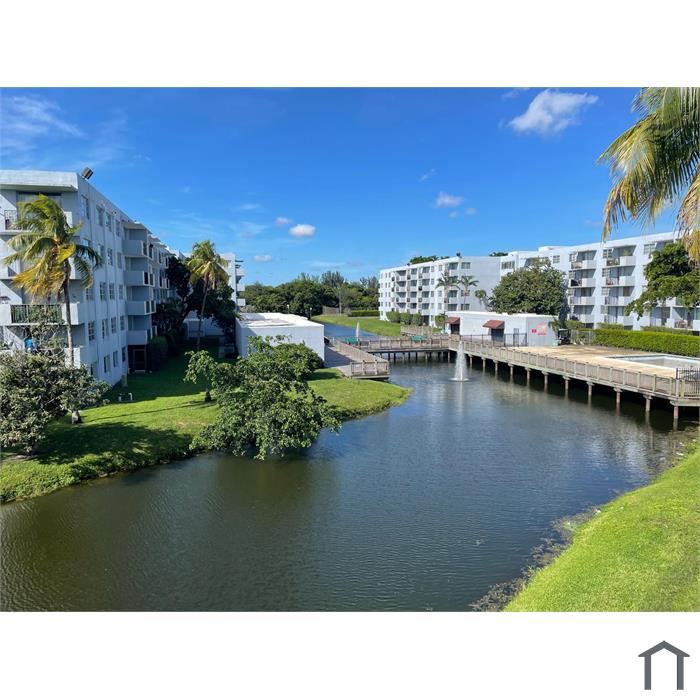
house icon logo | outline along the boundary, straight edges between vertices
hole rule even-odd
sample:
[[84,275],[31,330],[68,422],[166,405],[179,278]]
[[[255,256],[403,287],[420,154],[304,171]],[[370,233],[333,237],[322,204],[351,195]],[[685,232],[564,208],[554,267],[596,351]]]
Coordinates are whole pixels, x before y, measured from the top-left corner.
[[658,652],[662,650],[666,650],[676,655],[676,690],[684,690],[684,660],[691,655],[664,641],[658,644],[643,652],[638,656],[644,658],[644,690],[651,690],[652,686],[652,677],[651,673],[652,667],[652,657]]

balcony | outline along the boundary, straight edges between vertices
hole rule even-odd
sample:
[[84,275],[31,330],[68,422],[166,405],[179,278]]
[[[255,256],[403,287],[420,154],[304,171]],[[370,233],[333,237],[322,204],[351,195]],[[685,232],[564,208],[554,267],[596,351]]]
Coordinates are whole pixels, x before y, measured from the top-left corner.
[[595,258],[591,260],[579,260],[571,261],[571,270],[581,270],[596,269],[596,263]]
[[124,281],[127,286],[152,286],[152,276],[147,271],[129,270],[124,271]]
[[125,240],[123,243],[123,253],[125,257],[147,258],[147,246],[144,241],[134,240]]
[[[0,326],[23,325],[33,325],[43,321],[51,323],[66,322],[65,306],[61,304],[0,304]],[[84,307],[77,303],[70,303],[71,317],[71,327],[85,322],[84,315]]]
[[148,330],[145,329],[141,330],[128,330],[127,335],[127,345],[146,345],[148,342]]
[[[11,210],[4,210],[3,215],[0,219],[0,233],[14,234],[20,231],[21,229],[17,227],[18,212],[15,208]],[[72,212],[63,210],[69,227],[73,225],[73,216]]]
[[619,277],[605,277],[604,279],[603,286],[607,287],[616,286],[623,286],[623,287],[635,285],[635,278],[630,276],[621,276]]
[[144,315],[152,313],[154,309],[155,302],[147,301],[126,301],[126,311],[127,315]]
[[633,324],[633,316],[615,315],[606,315],[602,318],[604,323],[616,324],[625,325],[625,326]]
[[572,316],[577,320],[583,323],[593,323],[594,321],[594,316],[591,314],[573,314]]
[[626,306],[633,301],[632,297],[628,295],[603,295],[601,303],[607,306]]
[[590,278],[574,279],[569,279],[569,287],[596,287],[596,282],[595,278],[591,277]]

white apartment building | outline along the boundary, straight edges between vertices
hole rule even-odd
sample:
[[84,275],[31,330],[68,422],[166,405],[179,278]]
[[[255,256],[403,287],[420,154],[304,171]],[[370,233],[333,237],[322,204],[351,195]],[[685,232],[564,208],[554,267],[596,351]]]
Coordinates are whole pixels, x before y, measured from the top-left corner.
[[[379,279],[379,306],[380,318],[385,319],[388,311],[420,313],[425,323],[434,324],[436,316],[458,311],[486,311],[484,303],[475,296],[475,291],[482,289],[490,293],[501,277],[500,258],[483,256],[463,256],[459,255],[429,262],[406,265],[380,270]],[[464,289],[456,282],[454,286],[446,289],[437,284],[445,273],[456,279],[470,275],[475,278],[478,286]]]
[[[534,251],[513,251],[502,257],[488,258],[461,258],[478,262],[465,272],[456,266],[459,258],[449,258],[431,263],[380,270],[380,317],[386,318],[386,311],[393,310],[427,313],[425,320],[433,324],[436,314],[449,315],[450,311],[478,311],[484,308],[475,304],[476,300],[463,298],[456,286],[446,300],[442,291],[435,288],[435,283],[446,267],[451,275],[474,274],[480,282],[479,287],[490,293],[500,278],[519,268],[531,265],[538,259],[548,259],[552,266],[565,274],[570,317],[593,327],[600,323],[615,323],[631,329],[638,329],[644,326],[664,326],[700,330],[700,314],[698,310],[680,307],[675,299],[668,300],[667,304],[638,319],[636,314],[625,315],[624,308],[642,293],[647,285],[643,270],[653,252],[676,239],[674,233],[661,233],[571,246],[543,246]],[[499,270],[495,278],[489,276],[494,262]],[[416,297],[401,293],[415,289]],[[421,302],[421,307],[414,307],[413,301]],[[424,307],[426,292],[429,305]],[[470,308],[460,308],[466,303]]]
[[[70,286],[71,323],[75,348],[75,360],[88,367],[93,375],[112,384],[116,383],[129,371],[147,370],[147,344],[156,333],[152,318],[157,304],[172,294],[165,272],[169,257],[182,254],[170,249],[143,224],[134,220],[90,184],[88,180],[72,172],[0,170],[0,261],[13,251],[6,242],[17,233],[18,204],[44,194],[58,202],[66,214],[69,225],[83,222],[77,236],[83,244],[91,246],[100,253],[104,265],[95,269],[93,285],[84,290],[77,274],[72,274]],[[31,332],[32,316],[30,308],[37,301],[12,284],[12,279],[22,268],[21,264],[8,266],[0,263],[0,330],[3,347],[22,345]],[[63,305],[52,299],[51,309],[66,320]],[[235,269],[242,277],[242,269],[236,267],[235,256],[229,255]],[[231,278],[240,281],[237,273]]]

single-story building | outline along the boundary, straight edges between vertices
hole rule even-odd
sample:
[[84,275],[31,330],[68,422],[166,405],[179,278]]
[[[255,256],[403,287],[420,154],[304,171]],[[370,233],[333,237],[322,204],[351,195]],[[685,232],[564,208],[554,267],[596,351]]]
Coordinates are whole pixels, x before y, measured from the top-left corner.
[[527,345],[534,346],[553,345],[557,344],[557,334],[550,324],[554,320],[554,316],[522,313],[510,314],[487,312],[464,311],[450,313],[446,320],[445,327],[446,332],[467,336],[488,336],[494,340],[507,340],[508,344],[518,344],[518,340],[525,336]]
[[253,336],[267,338],[274,344],[281,342],[304,344],[313,350],[324,360],[324,329],[323,325],[294,314],[270,313],[243,313],[240,319],[236,319],[236,345],[239,353],[242,357],[246,357],[248,353],[248,340]]

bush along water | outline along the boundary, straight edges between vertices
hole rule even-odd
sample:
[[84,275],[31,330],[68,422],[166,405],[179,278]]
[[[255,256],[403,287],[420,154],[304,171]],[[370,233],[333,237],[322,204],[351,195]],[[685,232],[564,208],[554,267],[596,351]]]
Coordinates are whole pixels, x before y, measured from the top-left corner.
[[700,356],[700,337],[661,332],[629,331],[613,329],[596,329],[595,334],[595,342],[601,345],[656,352],[695,357]]

